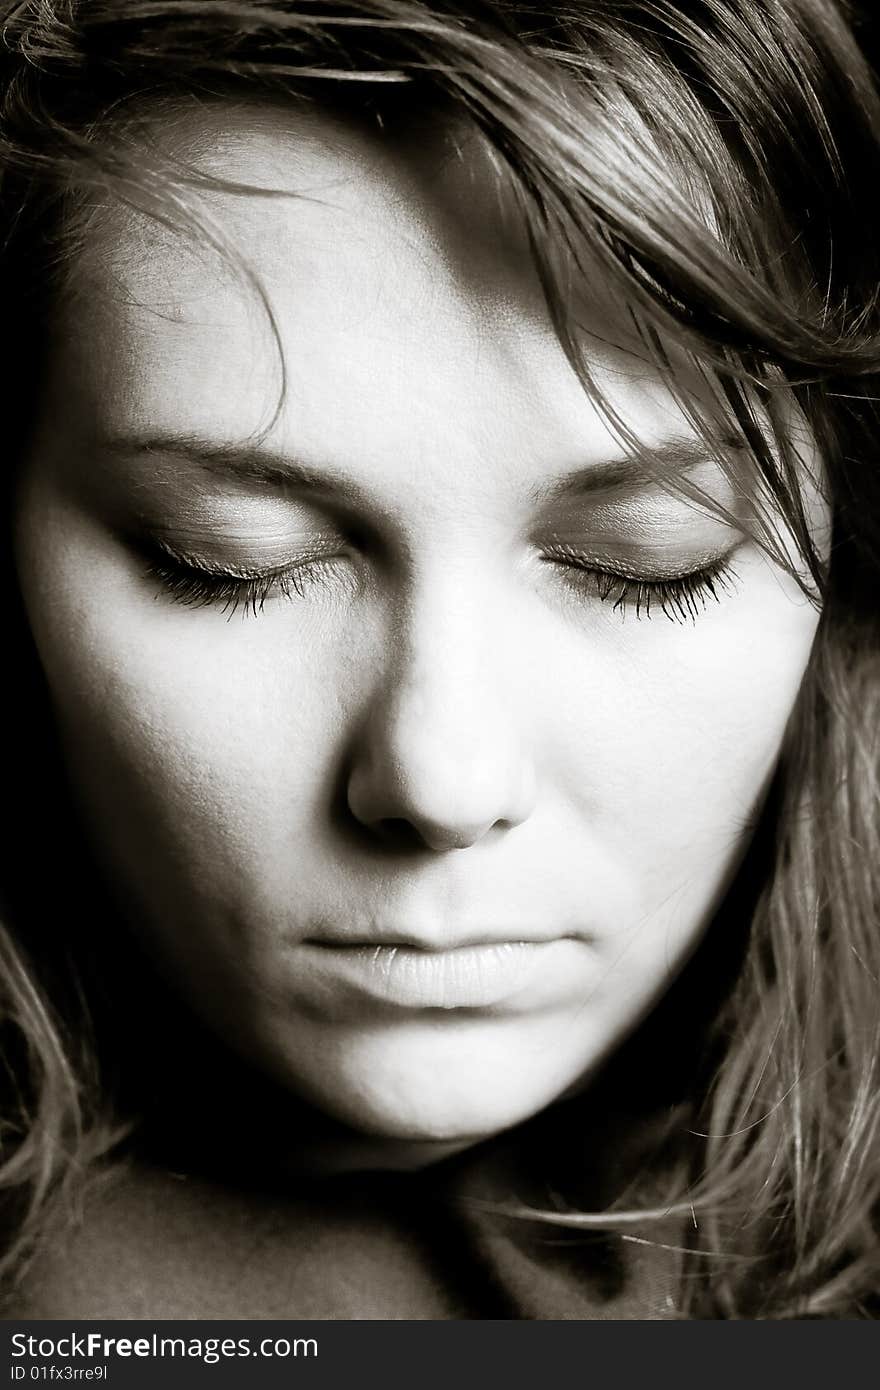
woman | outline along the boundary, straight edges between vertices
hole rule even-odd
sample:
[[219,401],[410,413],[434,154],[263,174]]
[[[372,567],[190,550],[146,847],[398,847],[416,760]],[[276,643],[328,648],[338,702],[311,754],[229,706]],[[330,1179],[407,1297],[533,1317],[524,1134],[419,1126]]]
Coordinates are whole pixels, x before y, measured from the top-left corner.
[[[848,15],[832,0],[501,6],[105,0],[4,6],[4,293],[17,359],[8,382],[16,691],[15,823],[7,834],[8,1269],[38,1260],[9,1304],[16,1316],[274,1316],[268,1269],[306,1262],[285,1312],[323,1317],[838,1317],[876,1314],[878,1180],[876,430],[878,264],[869,212],[877,171],[880,104]],[[169,1298],[159,1243],[197,1252]],[[111,1173],[69,1235],[81,1177]],[[60,1291],[87,1280],[92,1293],[73,1304]],[[141,1272],[120,1280],[130,1242]]]

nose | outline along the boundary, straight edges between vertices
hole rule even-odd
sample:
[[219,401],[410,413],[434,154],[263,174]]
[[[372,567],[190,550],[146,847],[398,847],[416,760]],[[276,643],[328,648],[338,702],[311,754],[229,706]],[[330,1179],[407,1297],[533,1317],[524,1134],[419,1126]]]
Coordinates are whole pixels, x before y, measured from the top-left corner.
[[388,845],[441,852],[470,848],[490,834],[513,830],[531,815],[536,801],[536,778],[523,730],[513,708],[512,690],[494,641],[466,620],[463,631],[452,631],[449,624],[425,623],[423,629],[399,636],[391,665],[373,694],[351,751],[347,790],[349,811],[362,826]]

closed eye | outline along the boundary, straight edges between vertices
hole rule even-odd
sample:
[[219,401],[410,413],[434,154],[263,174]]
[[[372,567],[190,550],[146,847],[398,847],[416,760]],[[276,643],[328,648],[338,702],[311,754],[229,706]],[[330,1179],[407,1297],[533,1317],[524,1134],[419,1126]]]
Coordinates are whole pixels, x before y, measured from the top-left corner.
[[147,564],[147,576],[159,585],[157,597],[164,593],[174,602],[190,608],[218,607],[230,619],[237,611],[255,616],[261,613],[269,601],[278,598],[286,600],[303,599],[313,587],[327,583],[337,576],[343,556],[324,552],[300,555],[290,563],[265,570],[227,566],[211,566],[196,558],[179,556],[163,544]]
[[595,598],[624,615],[631,613],[637,618],[649,619],[658,612],[673,622],[693,622],[705,612],[710,602],[720,603],[725,594],[735,591],[737,576],[731,564],[734,551],[710,563],[677,575],[657,577],[642,576],[617,570],[560,546],[557,551],[549,550],[543,556],[544,560],[561,568],[568,583],[582,596]]

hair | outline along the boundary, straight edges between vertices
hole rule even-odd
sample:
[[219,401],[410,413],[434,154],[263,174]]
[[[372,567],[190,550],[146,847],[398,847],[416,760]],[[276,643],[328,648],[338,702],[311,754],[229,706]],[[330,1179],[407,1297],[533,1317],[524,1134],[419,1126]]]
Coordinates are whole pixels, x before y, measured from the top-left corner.
[[[194,225],[192,192],[201,177],[157,153],[144,113],[171,120],[182,105],[255,98],[337,111],[370,124],[388,139],[422,116],[479,138],[516,196],[556,330],[586,389],[599,396],[583,356],[576,307],[596,269],[707,441],[735,425],[767,505],[754,523],[760,544],[779,555],[777,515],[796,541],[821,622],[779,763],[760,884],[747,909],[741,962],[711,1021],[705,1074],[678,1124],[681,1160],[660,1200],[647,1186],[603,1213],[529,1212],[566,1226],[650,1233],[654,1219],[686,1212],[689,1229],[678,1310],[685,1317],[763,1318],[877,1316],[880,1281],[880,843],[878,769],[880,734],[880,470],[877,465],[880,273],[874,194],[880,174],[880,99],[852,7],[836,0],[580,0],[534,6],[514,0],[310,0],[2,0],[0,10],[0,276],[8,340],[22,346],[3,387],[12,479],[27,436],[54,297],[64,292],[96,209],[118,203],[182,228]],[[76,1180],[119,1134],[101,1101],[100,1072],[77,973],[29,902],[9,893],[1,938],[6,1079],[0,1174],[11,1229],[7,1269],[16,1269]],[[793,405],[815,439],[834,516],[830,557],[819,553],[805,515],[802,466],[791,427]],[[698,369],[716,404],[698,409],[676,384],[682,354]],[[26,705],[30,724],[47,707],[32,690]],[[54,758],[50,734],[40,730],[47,764]]]

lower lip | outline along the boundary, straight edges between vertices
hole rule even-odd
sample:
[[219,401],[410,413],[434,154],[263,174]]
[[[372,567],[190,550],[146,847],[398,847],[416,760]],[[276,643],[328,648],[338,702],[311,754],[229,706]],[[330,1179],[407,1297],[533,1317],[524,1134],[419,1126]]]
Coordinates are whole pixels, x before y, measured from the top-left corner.
[[443,951],[422,950],[411,946],[367,945],[340,946],[332,943],[304,942],[299,949],[308,953],[311,966],[318,972],[323,983],[347,989],[384,1004],[406,1009],[482,1009],[500,1006],[523,991],[536,978],[549,955],[562,944],[562,940],[547,942],[517,942],[464,946]]

